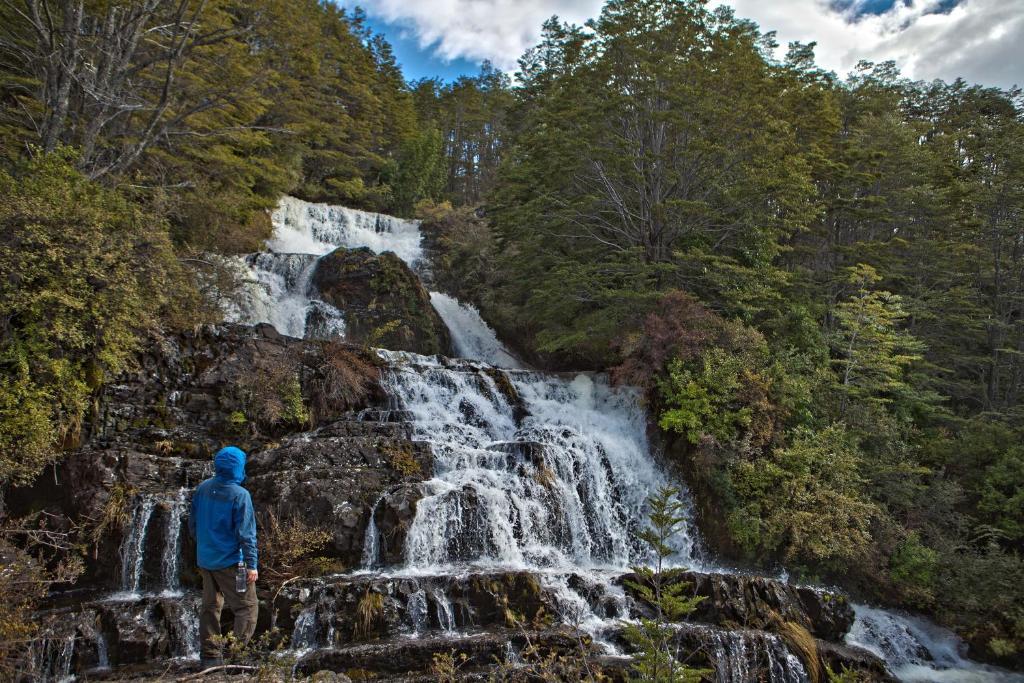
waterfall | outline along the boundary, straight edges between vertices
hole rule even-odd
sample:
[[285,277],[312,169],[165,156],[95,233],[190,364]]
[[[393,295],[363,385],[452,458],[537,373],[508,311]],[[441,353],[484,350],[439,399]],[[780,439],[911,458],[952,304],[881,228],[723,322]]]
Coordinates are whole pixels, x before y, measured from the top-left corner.
[[269,323],[279,332],[288,336],[325,339],[345,337],[345,313],[319,299],[311,281],[318,259],[338,247],[367,247],[377,253],[392,251],[412,267],[422,260],[418,222],[329,205],[309,203],[292,197],[284,197],[271,217],[275,232],[267,244],[269,251],[246,255],[231,262],[243,284],[234,300],[226,302],[225,314],[228,320],[248,324]]
[[391,251],[413,268],[423,259],[419,221],[406,220],[382,214],[361,211],[338,206],[306,202],[293,197],[283,197],[271,217],[274,228],[274,235],[266,244],[271,252],[324,255],[340,246],[351,248],[367,247],[376,253]]
[[429,626],[429,618],[427,601],[425,592],[422,588],[409,595],[407,603],[407,610],[409,617],[411,630],[413,635],[417,636],[424,632]]
[[138,595],[141,581],[147,531],[149,523],[155,504],[155,497],[143,494],[139,498],[132,510],[129,530],[121,546],[121,589],[123,593],[130,595]]
[[154,494],[140,494],[132,508],[128,530],[120,546],[121,564],[121,593],[114,597],[118,599],[137,599],[142,596],[143,570],[146,558],[149,530],[154,512],[159,508],[160,514],[164,515],[162,544],[160,548],[160,568],[159,585],[155,586],[157,592],[169,597],[181,595],[180,574],[180,562],[182,546],[182,526],[188,504],[190,489],[182,487],[176,492],[173,498],[167,499]]
[[371,508],[367,525],[361,557],[361,567],[368,570],[376,567],[380,553],[380,547],[379,534],[375,519],[376,511],[385,496],[381,496]]
[[316,605],[314,604],[303,609],[296,619],[294,626],[290,644],[293,650],[302,651],[310,650],[316,647],[316,632],[317,628],[316,617]]
[[976,663],[965,658],[966,645],[954,634],[923,619],[861,605],[855,605],[856,621],[846,637],[846,643],[864,648],[882,658],[896,677],[903,681],[986,683],[1024,683],[1024,675],[1010,672]]
[[180,595],[181,591],[180,578],[181,537],[182,521],[186,514],[186,509],[188,502],[189,489],[182,487],[168,507],[166,514],[164,543],[161,560],[161,576],[163,593],[169,595]]
[[200,604],[197,596],[189,599],[163,602],[169,622],[169,629],[172,636],[174,656],[186,659],[198,659],[200,650],[199,619]]
[[[506,349],[474,308],[436,291],[430,301],[448,328],[459,359],[431,358],[408,353],[379,351],[388,366],[383,379],[394,410],[366,413],[380,421],[398,416],[412,424],[415,439],[430,444],[435,466],[405,537],[404,566],[395,568],[406,575],[452,575],[482,570],[525,569],[535,573],[554,602],[560,619],[589,631],[598,643],[628,615],[627,599],[611,577],[648,558],[635,536],[646,517],[646,498],[669,481],[652,458],[646,437],[647,420],[634,391],[611,387],[604,376],[588,374],[563,377],[532,372]],[[418,222],[284,197],[272,215],[274,230],[267,252],[239,258],[237,264],[249,285],[227,312],[230,319],[245,323],[266,322],[290,336],[325,338],[344,336],[344,313],[317,299],[309,284],[318,259],[338,247],[367,247],[375,252],[392,251],[421,274],[425,267]],[[1019,681],[1024,678],[965,660],[959,645],[926,622],[858,606],[857,621],[847,641],[877,653],[902,680]],[[778,637],[765,633],[683,624],[715,658],[720,683],[756,680],[796,683],[808,680],[803,666]],[[442,589],[419,588],[409,596],[409,625],[415,635],[429,628],[432,610],[442,631],[454,632],[457,623],[451,599]],[[313,602],[298,615],[291,638],[296,650],[334,645],[334,621]],[[141,502],[122,553],[125,590],[138,590],[143,536],[149,513]],[[697,532],[688,525],[679,536],[672,563],[702,569]],[[379,566],[379,533],[373,516],[380,500],[372,507],[362,551],[362,570]],[[684,490],[680,498],[689,519],[693,518],[689,494]]]
[[496,334],[486,323],[474,307],[462,303],[450,296],[439,292],[431,292],[430,296],[432,304],[449,330],[456,354],[460,357],[468,359],[482,361],[499,368],[512,369],[523,368],[522,364],[517,360],[497,338]]
[[[505,568],[606,567],[625,569],[644,556],[635,540],[636,524],[644,519],[646,498],[665,482],[649,453],[645,435],[646,419],[632,391],[613,389],[604,377],[582,374],[567,380],[531,372],[501,370],[470,361],[442,361],[412,354],[381,351],[392,367],[384,378],[385,386],[412,418],[415,439],[431,443],[435,462],[434,476],[424,484],[427,494],[420,502],[406,540],[405,556],[408,567],[436,572],[462,564]],[[680,538],[678,560],[693,563],[694,536],[688,527]]]
[[455,621],[453,609],[450,601],[447,595],[442,591],[436,589],[431,591],[431,597],[434,603],[436,609],[438,622],[441,629],[446,632],[454,632],[455,628]]
[[70,633],[37,641],[31,644],[31,670],[32,678],[27,680],[34,680],[51,681],[55,683],[69,683],[75,680],[72,670],[76,641],[76,633],[72,630]]
[[99,671],[105,671],[110,669],[109,652],[109,648],[106,636],[101,629],[97,629],[96,636],[97,666],[94,668]]

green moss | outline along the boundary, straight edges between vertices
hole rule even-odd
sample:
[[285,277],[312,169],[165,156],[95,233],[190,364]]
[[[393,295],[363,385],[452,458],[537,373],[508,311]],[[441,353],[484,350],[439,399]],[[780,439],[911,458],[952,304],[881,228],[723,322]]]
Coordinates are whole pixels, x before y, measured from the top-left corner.
[[284,417],[285,421],[297,425],[305,425],[310,423],[310,414],[305,404],[302,392],[302,387],[297,374],[294,374],[281,388],[281,399],[285,408]]
[[418,475],[422,472],[422,466],[415,458],[410,445],[404,443],[400,445],[386,443],[380,446],[381,451],[385,454],[391,466],[396,470],[406,477]]

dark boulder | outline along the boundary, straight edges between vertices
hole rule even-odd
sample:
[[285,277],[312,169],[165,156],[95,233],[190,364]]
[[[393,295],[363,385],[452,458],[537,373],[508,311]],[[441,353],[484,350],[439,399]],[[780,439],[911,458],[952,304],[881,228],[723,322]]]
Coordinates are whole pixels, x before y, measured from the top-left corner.
[[416,484],[407,484],[384,496],[374,511],[374,519],[378,532],[378,555],[373,561],[385,566],[400,565],[404,559],[404,550],[407,533],[415,517],[418,502],[423,496],[422,486]]
[[[854,613],[845,596],[815,589],[794,586],[769,578],[737,574],[704,573],[687,571],[678,573],[671,581],[688,583],[687,595],[704,597],[691,617],[691,620],[710,624],[776,631],[786,622],[792,622],[807,630],[811,635],[828,640],[842,640],[854,621]],[[627,575],[621,579],[628,593],[636,597],[636,592],[628,583],[637,581],[636,575]]]
[[393,253],[374,254],[369,248],[348,249],[339,248],[318,260],[311,283],[319,292],[322,299],[344,312],[346,327],[346,340],[359,343],[368,343],[384,348],[414,352],[426,355],[449,355],[451,344],[447,329],[430,302],[429,294],[409,267]]

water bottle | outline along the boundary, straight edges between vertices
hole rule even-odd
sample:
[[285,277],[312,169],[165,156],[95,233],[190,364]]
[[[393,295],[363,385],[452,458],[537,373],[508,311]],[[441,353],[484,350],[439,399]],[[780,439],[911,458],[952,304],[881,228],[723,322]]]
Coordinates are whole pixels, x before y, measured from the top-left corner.
[[247,571],[243,561],[238,562],[236,574],[236,591],[239,593],[246,593],[248,584],[247,575]]

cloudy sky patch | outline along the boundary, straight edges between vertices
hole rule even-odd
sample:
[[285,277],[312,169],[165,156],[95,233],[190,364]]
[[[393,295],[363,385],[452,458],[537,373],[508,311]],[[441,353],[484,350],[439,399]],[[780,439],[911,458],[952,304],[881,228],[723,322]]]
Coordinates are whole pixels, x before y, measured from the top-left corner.
[[[755,20],[763,31],[775,30],[783,47],[791,40],[817,41],[818,62],[823,66],[844,75],[860,60],[895,60],[907,76],[922,79],[962,77],[971,82],[1007,87],[1024,83],[1024,0],[731,0],[738,15]],[[451,72],[487,59],[506,71],[515,71],[517,58],[538,40],[542,22],[555,13],[564,20],[579,24],[599,13],[602,0],[364,0],[362,4],[378,29],[401,48],[398,56],[413,76],[429,74],[430,69]]]

